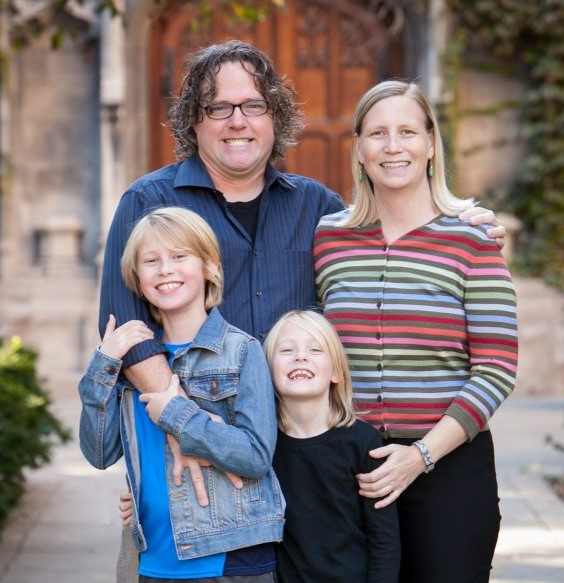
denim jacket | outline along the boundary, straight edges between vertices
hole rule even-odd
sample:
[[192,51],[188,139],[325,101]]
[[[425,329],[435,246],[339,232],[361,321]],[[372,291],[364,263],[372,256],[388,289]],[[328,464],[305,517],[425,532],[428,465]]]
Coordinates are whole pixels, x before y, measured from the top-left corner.
[[[179,560],[193,558],[282,539],[285,504],[279,483],[271,467],[277,431],[273,388],[269,371],[260,343],[242,331],[228,324],[214,307],[189,348],[178,351],[172,366],[189,398],[176,396],[166,406],[157,425],[178,440],[183,454],[202,457],[210,461],[214,467],[202,468],[210,502],[206,508],[199,505],[189,476],[185,474],[181,487],[175,486],[172,478],[173,456],[167,444],[165,455],[171,522]],[[140,462],[134,422],[133,388],[120,373],[122,361],[108,357],[96,350],[79,385],[82,408],[79,433],[81,449],[86,459],[96,468],[104,469],[115,463],[124,455],[133,502],[132,535],[138,552],[145,550],[146,544],[138,514],[140,479]],[[235,489],[223,471],[230,471],[244,478],[243,490]],[[214,422],[205,411],[221,416],[226,423]]]

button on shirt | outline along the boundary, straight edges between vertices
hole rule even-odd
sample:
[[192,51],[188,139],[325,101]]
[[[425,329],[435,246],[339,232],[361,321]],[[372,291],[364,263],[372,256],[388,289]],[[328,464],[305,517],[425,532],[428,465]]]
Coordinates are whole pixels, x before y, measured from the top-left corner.
[[[288,310],[313,308],[316,303],[312,250],[314,231],[321,217],[343,209],[342,199],[337,194],[313,179],[278,172],[271,164],[266,167],[265,186],[261,198],[258,223],[254,241],[229,210],[222,194],[216,190],[198,155],[165,167],[136,180],[123,195],[114,216],[106,244],[101,290],[99,330],[102,335],[110,313],[116,315],[119,324],[132,319],[151,320],[146,304],[124,285],[120,271],[120,259],[128,236],[137,220],[155,208],[162,206],[181,206],[196,212],[210,224],[219,240],[225,276],[224,296],[220,311],[226,320],[262,341],[276,320]],[[164,351],[159,340],[149,340],[134,347],[123,361],[128,366]]]

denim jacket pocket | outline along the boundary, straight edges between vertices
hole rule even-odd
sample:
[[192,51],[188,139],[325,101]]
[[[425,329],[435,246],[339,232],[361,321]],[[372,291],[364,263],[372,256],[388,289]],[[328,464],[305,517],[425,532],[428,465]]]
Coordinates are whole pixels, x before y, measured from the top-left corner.
[[233,424],[235,419],[235,400],[237,396],[239,387],[239,375],[236,373],[229,373],[219,374],[215,372],[210,372],[200,375],[194,374],[189,378],[180,380],[187,391],[189,397],[202,409],[208,412],[221,416],[226,423]]

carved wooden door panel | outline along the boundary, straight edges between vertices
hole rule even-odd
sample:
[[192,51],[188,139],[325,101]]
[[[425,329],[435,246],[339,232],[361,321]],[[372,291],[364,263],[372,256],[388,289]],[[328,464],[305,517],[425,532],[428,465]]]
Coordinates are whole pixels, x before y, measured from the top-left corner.
[[287,0],[284,10],[274,10],[266,20],[255,25],[231,21],[220,14],[213,14],[208,24],[195,27],[198,6],[185,3],[170,10],[155,22],[151,36],[150,48],[151,70],[151,166],[155,168],[174,161],[174,143],[169,131],[165,126],[170,99],[180,84],[185,58],[189,52],[211,41],[216,42],[230,38],[240,38],[254,43],[270,55],[279,71],[287,76],[297,91],[298,100],[302,103],[306,114],[306,129],[297,147],[288,150],[287,157],[277,165],[284,170],[313,177],[325,183],[348,199],[351,185],[350,170],[350,149],[351,119],[358,98],[383,76],[402,76],[402,53],[400,45],[387,43],[385,30],[375,14],[365,7],[366,3],[350,0]]

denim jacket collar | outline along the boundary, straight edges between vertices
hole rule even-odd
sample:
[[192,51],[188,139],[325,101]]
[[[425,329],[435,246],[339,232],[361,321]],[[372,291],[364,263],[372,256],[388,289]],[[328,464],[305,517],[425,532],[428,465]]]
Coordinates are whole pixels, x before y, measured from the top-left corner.
[[[189,350],[196,348],[201,348],[209,350],[219,354],[221,353],[225,339],[227,335],[229,325],[215,306],[209,313],[203,324],[197,333],[195,338],[189,345],[189,346],[178,351],[177,356],[183,354]],[[160,327],[156,333],[156,337],[160,340],[162,340],[163,331]]]
[[189,350],[197,348],[207,349],[216,353],[221,353],[228,331],[228,324],[220,313],[217,307],[213,307],[205,321],[199,330],[189,348]]

